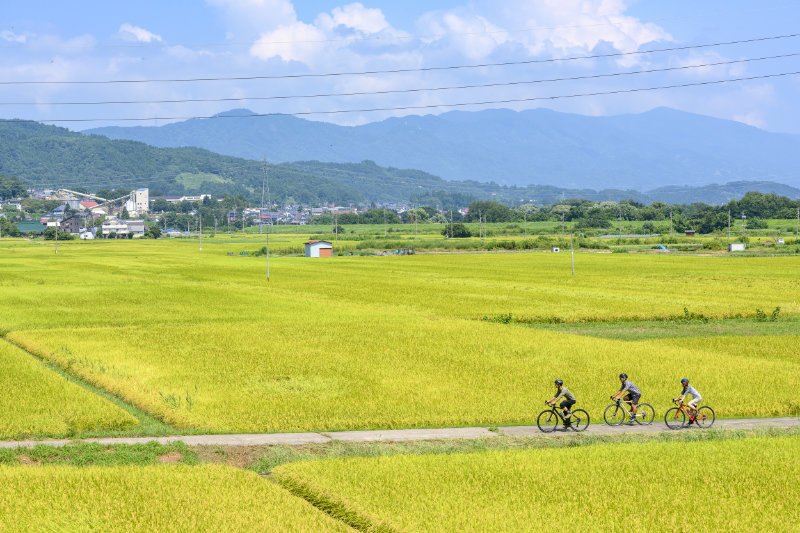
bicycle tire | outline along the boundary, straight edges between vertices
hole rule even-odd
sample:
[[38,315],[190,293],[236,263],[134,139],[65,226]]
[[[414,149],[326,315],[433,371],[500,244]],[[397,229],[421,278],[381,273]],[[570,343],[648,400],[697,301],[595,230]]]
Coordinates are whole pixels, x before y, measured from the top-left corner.
[[686,421],[686,416],[684,412],[676,407],[668,409],[665,415],[665,423],[669,429],[675,429],[673,430],[681,429],[684,425]]
[[572,422],[571,427],[574,431],[578,432],[582,432],[586,430],[590,422],[590,418],[588,413],[582,409],[578,409],[573,411],[572,412],[571,420]]
[[651,405],[646,403],[638,405],[637,414],[640,415],[635,418],[636,422],[642,425],[649,425],[653,423],[655,415],[655,411]]
[[701,406],[698,410],[696,415],[695,422],[697,426],[704,429],[709,428],[714,424],[715,420],[715,414],[712,408],[708,406]]
[[618,426],[622,424],[625,420],[626,414],[625,410],[620,406],[616,404],[611,404],[605,409],[604,414],[604,419],[607,425],[612,426]]
[[553,410],[545,410],[540,413],[537,418],[537,425],[542,432],[547,433],[553,432],[558,427],[560,419]]

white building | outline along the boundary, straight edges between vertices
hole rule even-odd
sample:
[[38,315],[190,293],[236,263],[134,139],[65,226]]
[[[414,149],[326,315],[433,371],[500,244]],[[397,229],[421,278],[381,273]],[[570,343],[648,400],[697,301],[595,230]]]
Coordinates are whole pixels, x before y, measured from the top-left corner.
[[333,248],[332,243],[327,241],[315,240],[304,242],[305,246],[305,257],[332,257]]
[[128,235],[128,225],[123,221],[119,220],[115,218],[107,218],[103,223],[101,227],[103,235],[107,237],[112,232],[118,235]]
[[149,188],[141,188],[131,192],[129,200],[126,202],[125,207],[130,215],[138,216],[149,212]]

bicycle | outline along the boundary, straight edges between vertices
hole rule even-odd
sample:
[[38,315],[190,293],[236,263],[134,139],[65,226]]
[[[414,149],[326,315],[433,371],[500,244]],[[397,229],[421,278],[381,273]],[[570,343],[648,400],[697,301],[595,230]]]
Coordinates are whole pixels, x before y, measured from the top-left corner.
[[670,408],[665,414],[665,423],[669,429],[680,429],[686,425],[687,418],[695,423],[700,428],[709,428],[715,423],[715,414],[712,408],[708,406],[701,406],[696,410],[694,414],[691,414],[686,404],[681,401],[673,401],[677,407]]
[[[566,424],[566,420],[556,405],[545,402],[547,405],[551,405],[550,409],[542,411],[537,418],[537,424],[540,430],[546,433],[553,432],[558,426],[560,421]],[[590,418],[587,412],[582,409],[571,410],[570,427],[573,431],[581,432],[586,430],[590,422]]]
[[625,421],[626,417],[632,422],[634,420],[641,425],[648,425],[652,424],[655,414],[653,407],[649,404],[645,403],[638,404],[637,414],[633,417],[631,412],[624,404],[632,405],[630,401],[624,401],[620,399],[608,406],[604,412],[604,419],[607,424],[611,426],[619,426]]

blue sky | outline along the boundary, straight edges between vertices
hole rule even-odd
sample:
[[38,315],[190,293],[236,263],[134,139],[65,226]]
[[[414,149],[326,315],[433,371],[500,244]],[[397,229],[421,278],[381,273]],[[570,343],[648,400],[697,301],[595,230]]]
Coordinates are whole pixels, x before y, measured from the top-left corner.
[[[738,1],[572,0],[376,1],[206,0],[114,2],[92,0],[64,2],[30,0],[5,4],[0,19],[0,83],[0,117],[40,120],[91,118],[93,122],[64,122],[59,125],[79,129],[117,123],[113,119],[206,116],[233,108],[247,108],[260,113],[292,113],[396,107],[443,106],[457,103],[526,99],[672,85],[800,71],[800,56],[695,68],[700,65],[800,53],[800,38],[599,59],[440,71],[419,71],[396,74],[181,83],[87,84],[59,83],[95,80],[271,76],[434,67],[537,60],[683,46],[797,33],[800,3],[780,0],[771,3]],[[800,75],[679,89],[465,107],[461,109],[547,107],[561,111],[593,115],[639,113],[660,105],[738,121],[773,131],[800,134]],[[678,67],[693,68],[626,76],[452,90],[268,100],[264,97],[386,91],[519,82]],[[305,118],[355,124],[380,120],[392,115],[438,113],[452,108],[432,107],[425,109],[312,115]],[[222,98],[263,98],[258,100],[169,103],[154,101],[190,99],[214,100]],[[111,101],[145,102],[107,105],[58,105],[62,102]],[[38,85],[7,84],[21,81],[52,82]],[[146,120],[141,125],[163,124],[167,120]]]

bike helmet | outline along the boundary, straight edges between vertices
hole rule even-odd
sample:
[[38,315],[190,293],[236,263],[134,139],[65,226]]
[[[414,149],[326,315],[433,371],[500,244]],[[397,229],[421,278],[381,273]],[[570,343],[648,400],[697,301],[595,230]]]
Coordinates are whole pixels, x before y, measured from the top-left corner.
[[689,380],[687,378],[683,378],[681,381],[682,384],[688,384],[689,382]]
[[625,373],[621,373],[619,376],[620,378],[627,379],[628,377],[629,376]]
[[554,383],[557,385],[563,385],[563,380],[559,379],[556,379]]

